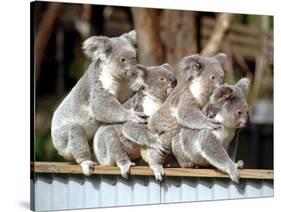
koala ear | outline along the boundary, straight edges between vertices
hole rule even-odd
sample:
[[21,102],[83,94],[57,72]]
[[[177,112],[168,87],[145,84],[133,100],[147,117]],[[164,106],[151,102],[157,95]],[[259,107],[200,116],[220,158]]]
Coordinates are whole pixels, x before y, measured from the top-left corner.
[[148,73],[149,70],[148,69],[146,66],[138,64],[137,66],[137,70],[141,72],[144,77],[146,77]]
[[131,43],[133,47],[137,48],[137,42],[136,31],[134,30],[131,31],[122,35],[121,37],[125,38]]
[[231,97],[233,93],[233,89],[229,86],[225,85],[223,85],[221,86],[215,90],[211,97],[210,101],[213,103],[219,103],[217,102],[227,101]]
[[137,64],[137,68],[142,71],[145,72],[149,71],[147,70],[149,69],[145,66],[140,64]]
[[104,36],[93,36],[85,40],[82,46],[82,48],[84,52],[87,57],[93,60],[95,58],[100,56],[107,55],[111,52],[112,48],[111,42],[109,38]]
[[170,64],[166,63],[164,64],[161,65],[161,66],[166,69],[171,71],[174,72],[172,66]]
[[219,62],[222,67],[224,67],[225,64],[227,60],[227,58],[226,54],[222,53],[219,53],[215,55],[214,58]]
[[178,68],[181,74],[186,74],[190,73],[192,75],[198,75],[201,67],[200,61],[200,57],[199,54],[195,54],[193,55],[184,57],[179,63]]
[[248,90],[250,84],[250,80],[247,78],[243,78],[241,79],[234,85],[241,89],[243,95],[246,96],[247,96]]

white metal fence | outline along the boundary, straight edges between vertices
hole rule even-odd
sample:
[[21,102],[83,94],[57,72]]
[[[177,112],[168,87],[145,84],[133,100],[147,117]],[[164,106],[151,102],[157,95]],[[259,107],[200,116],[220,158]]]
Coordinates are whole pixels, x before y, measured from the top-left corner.
[[265,197],[269,197],[273,196],[273,180],[268,180],[242,179],[239,185],[232,183],[229,179],[219,178],[180,177],[168,177],[161,183],[155,180],[153,176],[130,176],[128,180],[116,175],[94,175],[90,177],[84,177],[83,175],[67,174],[43,174],[35,173],[35,179],[31,181],[32,191],[34,188],[34,193],[31,199],[35,199],[31,204],[36,211],[88,208],[134,205],[153,204],[197,201],[208,200],[218,200],[244,198]]

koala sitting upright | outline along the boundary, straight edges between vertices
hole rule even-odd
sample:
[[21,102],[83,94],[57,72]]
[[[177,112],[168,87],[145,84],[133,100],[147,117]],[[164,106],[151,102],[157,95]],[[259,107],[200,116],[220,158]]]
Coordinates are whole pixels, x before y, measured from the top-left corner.
[[87,39],[83,44],[84,53],[93,61],[82,77],[58,107],[54,113],[51,126],[51,134],[53,143],[59,154],[68,160],[74,160],[81,165],[84,175],[91,175],[91,167],[95,164],[91,159],[91,153],[88,141],[92,141],[94,134],[101,123],[122,123],[130,120],[143,123],[146,121],[139,116],[143,114],[125,108],[122,103],[129,99],[140,87],[143,83],[142,78],[137,72],[136,49],[136,33],[133,30],[118,37],[111,38],[100,36],[94,36]]
[[167,151],[163,151],[148,147],[145,151],[142,151],[142,158],[149,163],[150,168],[152,169],[157,180],[162,180],[162,176],[164,172],[162,165],[166,156],[170,152],[171,146],[171,142],[174,136],[177,135],[181,127],[187,127],[191,129],[212,129],[220,127],[220,124],[215,120],[207,118],[202,112],[202,107],[206,104],[214,90],[223,83],[224,73],[223,68],[226,58],[224,54],[220,53],[212,57],[204,57],[197,55],[188,56],[183,58],[178,65],[178,69],[181,74],[181,80],[158,111],[148,119],[148,127],[136,123],[126,122],[123,126],[123,133],[125,137],[136,143],[141,140],[147,143],[155,143],[155,135],[157,135],[157,142]]
[[239,182],[239,172],[237,168],[243,168],[243,161],[239,161],[235,163],[231,160],[227,152],[230,143],[234,138],[236,129],[239,128],[245,127],[249,119],[248,108],[246,100],[246,96],[249,84],[248,78],[244,78],[234,85],[223,85],[216,89],[210,99],[210,102],[205,106],[203,110],[206,115],[222,123],[222,127],[218,129],[208,130],[210,129],[194,130],[186,128],[182,128],[179,134],[172,140],[172,151],[178,162],[181,167],[189,167],[191,163],[201,166],[207,166],[210,164],[222,171],[228,173],[233,181],[237,183]]
[[[139,144],[130,141],[122,135],[122,124],[113,124],[100,126],[95,135],[93,144],[95,156],[100,165],[112,166],[116,165],[120,168],[122,176],[127,179],[130,166],[135,165],[130,161],[140,158],[140,148],[147,145],[149,146],[153,146],[153,144],[146,144],[139,140]],[[166,99],[169,94],[174,88],[176,84],[176,79],[172,70],[171,66],[167,64],[162,64],[164,65],[148,67],[140,66],[139,67],[143,72],[144,83],[143,88],[124,104],[122,105],[128,109],[132,108],[136,111],[142,112],[149,117],[157,111]]]

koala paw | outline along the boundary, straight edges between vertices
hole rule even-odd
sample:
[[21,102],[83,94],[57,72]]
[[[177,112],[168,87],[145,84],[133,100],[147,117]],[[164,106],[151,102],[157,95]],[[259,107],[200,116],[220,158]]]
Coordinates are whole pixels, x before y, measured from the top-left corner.
[[153,170],[154,174],[156,180],[161,181],[163,180],[163,176],[165,173],[163,167],[160,165],[152,165],[149,167]]
[[162,155],[164,155],[168,153],[169,153],[169,148],[163,145],[159,142],[155,142],[151,147],[155,149],[157,151]]
[[128,162],[128,163],[118,165],[120,169],[122,177],[126,179],[128,179],[129,170],[131,166],[135,166],[136,164],[132,162]]
[[239,183],[240,175],[239,170],[236,168],[232,169],[229,173],[230,177],[232,181],[238,184]]
[[209,119],[208,122],[209,120],[208,125],[208,129],[217,129],[222,127],[222,124],[219,122],[212,120]]
[[137,123],[147,123],[147,120],[144,118],[142,118],[146,116],[145,115],[143,112],[137,112],[133,110],[130,110],[131,114],[130,118],[129,120],[134,122]]
[[235,165],[237,169],[243,169],[244,167],[244,161],[242,160],[238,160]]
[[90,176],[91,175],[91,171],[94,165],[97,165],[97,163],[93,161],[89,160],[87,160],[83,161],[82,163],[80,163],[81,168],[82,167],[83,174],[87,176]]
[[186,168],[196,168],[195,165],[196,164],[190,161],[188,163],[187,161]]

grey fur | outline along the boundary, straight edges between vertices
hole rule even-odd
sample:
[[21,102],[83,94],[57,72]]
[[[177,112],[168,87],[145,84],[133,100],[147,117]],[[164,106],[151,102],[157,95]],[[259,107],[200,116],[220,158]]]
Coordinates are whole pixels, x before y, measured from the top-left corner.
[[[237,168],[243,168],[243,161],[239,161],[236,163],[232,161],[227,152],[229,146],[235,135],[236,129],[246,126],[249,118],[248,113],[248,108],[245,95],[248,89],[249,83],[248,79],[244,78],[234,85],[223,85],[216,89],[211,97],[209,103],[204,107],[212,107],[208,109],[204,108],[206,115],[210,112],[215,114],[214,119],[216,119],[222,123],[222,128],[210,130],[210,129],[195,130],[186,128],[182,128],[177,136],[176,135],[172,142],[172,151],[178,162],[181,167],[189,167],[190,162],[200,166],[207,166],[212,165],[222,171],[228,173],[232,180],[237,183],[239,182],[239,172]],[[214,107],[216,111],[212,111]]]
[[[129,167],[135,164],[130,161],[141,157],[141,150],[144,146],[155,147],[159,148],[155,140],[156,136],[151,139],[155,143],[148,143],[140,137],[143,134],[136,135],[139,139],[131,141],[123,136],[122,132],[122,128],[128,126],[132,127],[128,130],[134,131],[134,124],[138,124],[130,121],[129,123],[107,125],[103,125],[98,129],[94,139],[94,153],[99,164],[110,166],[117,165],[120,169],[123,177],[127,178],[128,176]],[[161,106],[166,99],[169,93],[174,87],[176,83],[176,80],[170,66],[167,63],[166,65],[149,67],[139,66],[140,69],[144,71],[144,85],[143,90],[141,90],[125,103],[124,102],[124,107],[128,109],[133,108],[137,111],[146,113],[145,115],[149,116]],[[149,109],[155,106],[155,109],[151,111]],[[146,125],[140,125],[145,128],[146,128]]]
[[137,68],[135,43],[136,39],[135,32],[130,32],[114,38],[103,37],[98,37],[94,36],[89,38],[84,42],[83,47],[84,52],[92,61],[88,69],[78,82],[58,107],[54,113],[51,126],[52,141],[59,154],[68,160],[74,160],[82,166],[84,174],[88,175],[92,173],[89,167],[93,165],[89,144],[92,140],[95,133],[101,123],[121,123],[129,120],[142,123],[146,121],[139,116],[144,114],[124,108],[122,103],[129,99],[143,84],[143,74]]
[[208,119],[202,112],[202,107],[206,104],[214,90],[223,82],[224,72],[222,66],[222,60],[218,61],[217,56],[211,57],[202,57],[198,55],[191,55],[183,58],[179,63],[178,68],[181,75],[181,80],[162,106],[154,115],[149,118],[147,130],[140,124],[132,124],[135,126],[127,126],[123,127],[123,134],[132,140],[136,141],[141,139],[147,143],[156,143],[150,139],[156,136],[159,138],[157,143],[161,149],[154,148],[149,150],[147,154],[143,153],[145,161],[149,163],[150,166],[154,171],[156,179],[162,180],[162,165],[168,152],[170,152],[172,138],[179,133],[181,127],[187,127],[191,129],[212,129],[220,127],[220,124],[216,121],[212,119]]

